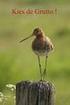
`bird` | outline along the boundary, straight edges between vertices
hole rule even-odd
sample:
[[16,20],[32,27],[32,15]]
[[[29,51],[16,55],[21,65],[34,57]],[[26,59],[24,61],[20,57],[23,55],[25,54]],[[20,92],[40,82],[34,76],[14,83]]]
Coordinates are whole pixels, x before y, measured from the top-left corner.
[[[47,59],[50,51],[51,52],[53,49],[53,45],[49,37],[45,35],[44,30],[43,32],[42,28],[38,27],[36,27],[33,31],[31,35],[21,40],[20,39],[20,43],[30,38],[31,37],[35,36],[34,40],[32,42],[32,48],[33,52],[37,55],[38,59],[39,68],[40,72],[41,79],[39,80],[43,81],[46,74],[47,68],[46,69],[47,63]],[[40,58],[41,56],[45,56],[45,66],[43,71],[42,72],[42,67]]]

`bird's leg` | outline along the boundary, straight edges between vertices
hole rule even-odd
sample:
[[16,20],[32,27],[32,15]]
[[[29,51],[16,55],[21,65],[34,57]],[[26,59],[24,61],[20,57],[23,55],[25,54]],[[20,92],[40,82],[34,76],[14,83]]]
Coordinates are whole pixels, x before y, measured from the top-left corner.
[[47,60],[48,56],[46,56],[45,61],[45,67],[43,73],[43,81],[44,79],[45,78],[47,69],[46,70],[47,64]]
[[38,60],[40,72],[41,80],[42,82],[42,71],[40,59],[40,56],[38,54]]

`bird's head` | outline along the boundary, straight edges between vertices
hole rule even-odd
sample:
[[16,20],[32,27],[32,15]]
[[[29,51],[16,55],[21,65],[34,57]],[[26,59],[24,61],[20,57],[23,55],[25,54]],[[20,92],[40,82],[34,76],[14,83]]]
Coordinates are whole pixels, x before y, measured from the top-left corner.
[[37,27],[39,28],[36,28],[34,29],[32,34],[29,36],[25,38],[20,41],[21,42],[25,41],[25,40],[30,38],[31,37],[36,36],[38,38],[42,37],[44,34],[44,33],[41,28]]
[[32,35],[37,36],[35,37],[39,37],[43,36],[43,30],[40,28],[38,27],[34,29]]

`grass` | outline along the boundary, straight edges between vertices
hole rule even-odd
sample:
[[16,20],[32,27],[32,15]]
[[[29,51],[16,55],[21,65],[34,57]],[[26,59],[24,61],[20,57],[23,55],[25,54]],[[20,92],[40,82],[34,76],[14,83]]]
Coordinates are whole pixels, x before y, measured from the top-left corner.
[[[48,68],[47,76],[46,80],[51,81],[53,82],[56,88],[56,105],[69,105],[70,103],[69,96],[70,98],[70,90],[69,92],[70,84],[69,85],[70,77],[70,63],[69,65],[70,59],[70,15],[68,11],[70,10],[70,6],[69,8],[67,4],[66,6],[65,4],[61,6],[62,5],[46,5],[49,7],[47,8],[58,7],[58,14],[54,16],[55,15],[39,15],[35,16],[31,15],[22,15],[12,16],[11,11],[11,9],[15,7],[17,8],[21,8],[21,6],[11,3],[10,5],[10,2],[8,3],[1,2],[0,7],[0,26],[1,24],[0,31],[0,89],[1,91],[5,91],[4,88],[5,85],[9,83],[11,83],[15,84],[19,81],[24,80],[38,80],[40,79],[37,57],[32,51],[31,48],[31,43],[33,39],[33,38],[30,39],[21,44],[19,44],[19,41],[23,38],[24,38],[30,34],[34,28],[38,26],[42,27],[46,34],[48,36],[51,38],[55,48],[54,47],[54,52],[49,55],[47,68]],[[34,5],[28,5],[24,7],[22,6],[24,8],[39,8],[39,6]],[[11,99],[7,104],[8,105],[12,105]],[[43,8],[46,8],[46,6],[44,7],[43,5]],[[43,64],[45,63],[43,62],[42,62]],[[41,6],[40,7],[41,9]],[[43,59],[44,61],[44,58]]]

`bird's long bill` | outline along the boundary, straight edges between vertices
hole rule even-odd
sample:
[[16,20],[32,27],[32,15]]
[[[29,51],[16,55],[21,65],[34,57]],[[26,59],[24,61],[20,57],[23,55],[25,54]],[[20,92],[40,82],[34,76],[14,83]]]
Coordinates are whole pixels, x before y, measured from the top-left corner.
[[20,43],[32,37],[34,35],[31,35],[21,40]]

